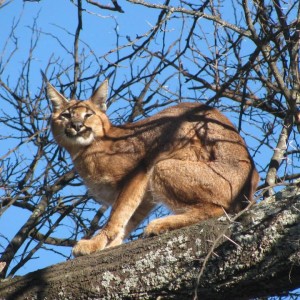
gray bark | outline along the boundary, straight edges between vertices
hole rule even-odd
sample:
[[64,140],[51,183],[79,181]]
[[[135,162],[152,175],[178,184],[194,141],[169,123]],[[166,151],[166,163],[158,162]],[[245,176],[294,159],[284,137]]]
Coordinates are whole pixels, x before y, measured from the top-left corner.
[[0,283],[0,299],[121,299],[245,299],[284,294],[290,290],[300,286],[300,190],[296,187],[290,187],[275,196],[256,205],[244,213],[235,221],[230,221],[225,216],[216,220],[211,220],[159,236],[140,240],[114,248],[105,250],[93,255],[78,258],[37,271],[24,276],[5,280]]

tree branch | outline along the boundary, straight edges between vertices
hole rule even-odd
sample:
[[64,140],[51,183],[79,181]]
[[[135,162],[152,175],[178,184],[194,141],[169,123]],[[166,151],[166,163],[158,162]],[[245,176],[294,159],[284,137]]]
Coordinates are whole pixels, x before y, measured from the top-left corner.
[[[197,293],[194,299],[245,299],[275,295],[281,295],[290,290],[300,286],[300,249],[299,245],[300,219],[300,195],[299,186],[290,187],[273,197],[254,206],[242,215],[238,221],[230,222],[225,216],[217,220],[212,220],[146,240],[141,239],[134,242],[111,249],[107,249],[97,254],[79,258],[19,277],[1,282],[0,293],[1,299],[61,299],[65,298],[82,299],[158,299],[192,299],[197,287]],[[196,284],[199,273],[209,251],[212,253],[198,284]],[[220,241],[213,251],[210,251],[213,244],[219,237]]]
[[238,33],[243,36],[249,37],[251,34],[248,30],[244,30],[240,28],[235,25],[225,21],[221,18],[217,16],[213,15],[209,15],[202,12],[202,10],[199,11],[186,9],[182,7],[169,6],[164,4],[154,4],[147,2],[139,0],[128,0],[128,2],[145,6],[145,7],[157,9],[166,10],[171,12],[174,13],[178,12],[183,14],[190,15],[197,17],[202,18],[213,21],[217,23]]
[[95,1],[91,0],[86,0],[88,4],[89,3],[95,6],[96,6],[101,9],[111,10],[112,11],[116,11],[121,13],[125,13],[124,12],[123,10],[116,0],[112,0],[112,2],[113,6],[105,5],[103,5]]
[[[267,186],[273,186],[275,183],[278,170],[281,164],[283,159],[285,159],[285,154],[288,147],[287,145],[288,143],[289,137],[292,131],[293,118],[291,115],[287,115],[284,122],[278,141],[271,160],[269,166],[268,171],[266,177],[266,182]],[[271,187],[265,194],[265,197],[268,197],[274,194],[274,192]]]
[[74,98],[76,92],[79,76],[80,69],[79,52],[79,48],[80,33],[82,29],[82,4],[81,0],[78,0],[77,11],[78,23],[75,35],[74,44],[74,85],[71,92],[71,98]]

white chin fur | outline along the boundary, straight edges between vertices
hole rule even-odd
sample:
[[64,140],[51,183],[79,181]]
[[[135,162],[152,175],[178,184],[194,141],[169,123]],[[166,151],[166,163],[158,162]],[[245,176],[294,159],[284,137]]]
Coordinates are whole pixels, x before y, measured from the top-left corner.
[[90,134],[88,138],[85,138],[81,136],[74,137],[70,139],[69,137],[69,139],[72,143],[72,144],[76,145],[87,146],[91,144],[93,142],[94,138],[93,134]]

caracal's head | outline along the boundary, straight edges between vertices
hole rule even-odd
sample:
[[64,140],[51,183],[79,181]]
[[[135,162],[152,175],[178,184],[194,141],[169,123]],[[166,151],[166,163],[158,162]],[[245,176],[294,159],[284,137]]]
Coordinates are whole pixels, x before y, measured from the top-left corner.
[[75,147],[88,146],[98,137],[103,137],[109,125],[109,121],[105,114],[108,86],[108,82],[106,79],[94,93],[90,99],[82,101],[78,100],[68,100],[60,93],[47,81],[47,94],[52,103],[53,109],[51,124],[53,135],[57,142],[68,150]]

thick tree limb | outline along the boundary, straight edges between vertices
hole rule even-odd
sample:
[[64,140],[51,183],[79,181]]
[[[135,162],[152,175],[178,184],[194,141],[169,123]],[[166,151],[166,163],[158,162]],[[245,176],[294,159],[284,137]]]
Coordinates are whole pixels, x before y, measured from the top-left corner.
[[[256,205],[242,215],[238,221],[230,222],[224,217],[218,220],[212,220],[153,238],[143,239],[111,249],[104,250],[97,254],[79,258],[31,273],[25,276],[2,281],[0,287],[0,299],[159,299],[226,299],[245,299],[282,294],[300,286],[300,192],[296,186],[279,193],[274,197]],[[216,239],[220,235],[224,236],[212,252],[205,266],[203,274],[199,277],[202,265]]]

